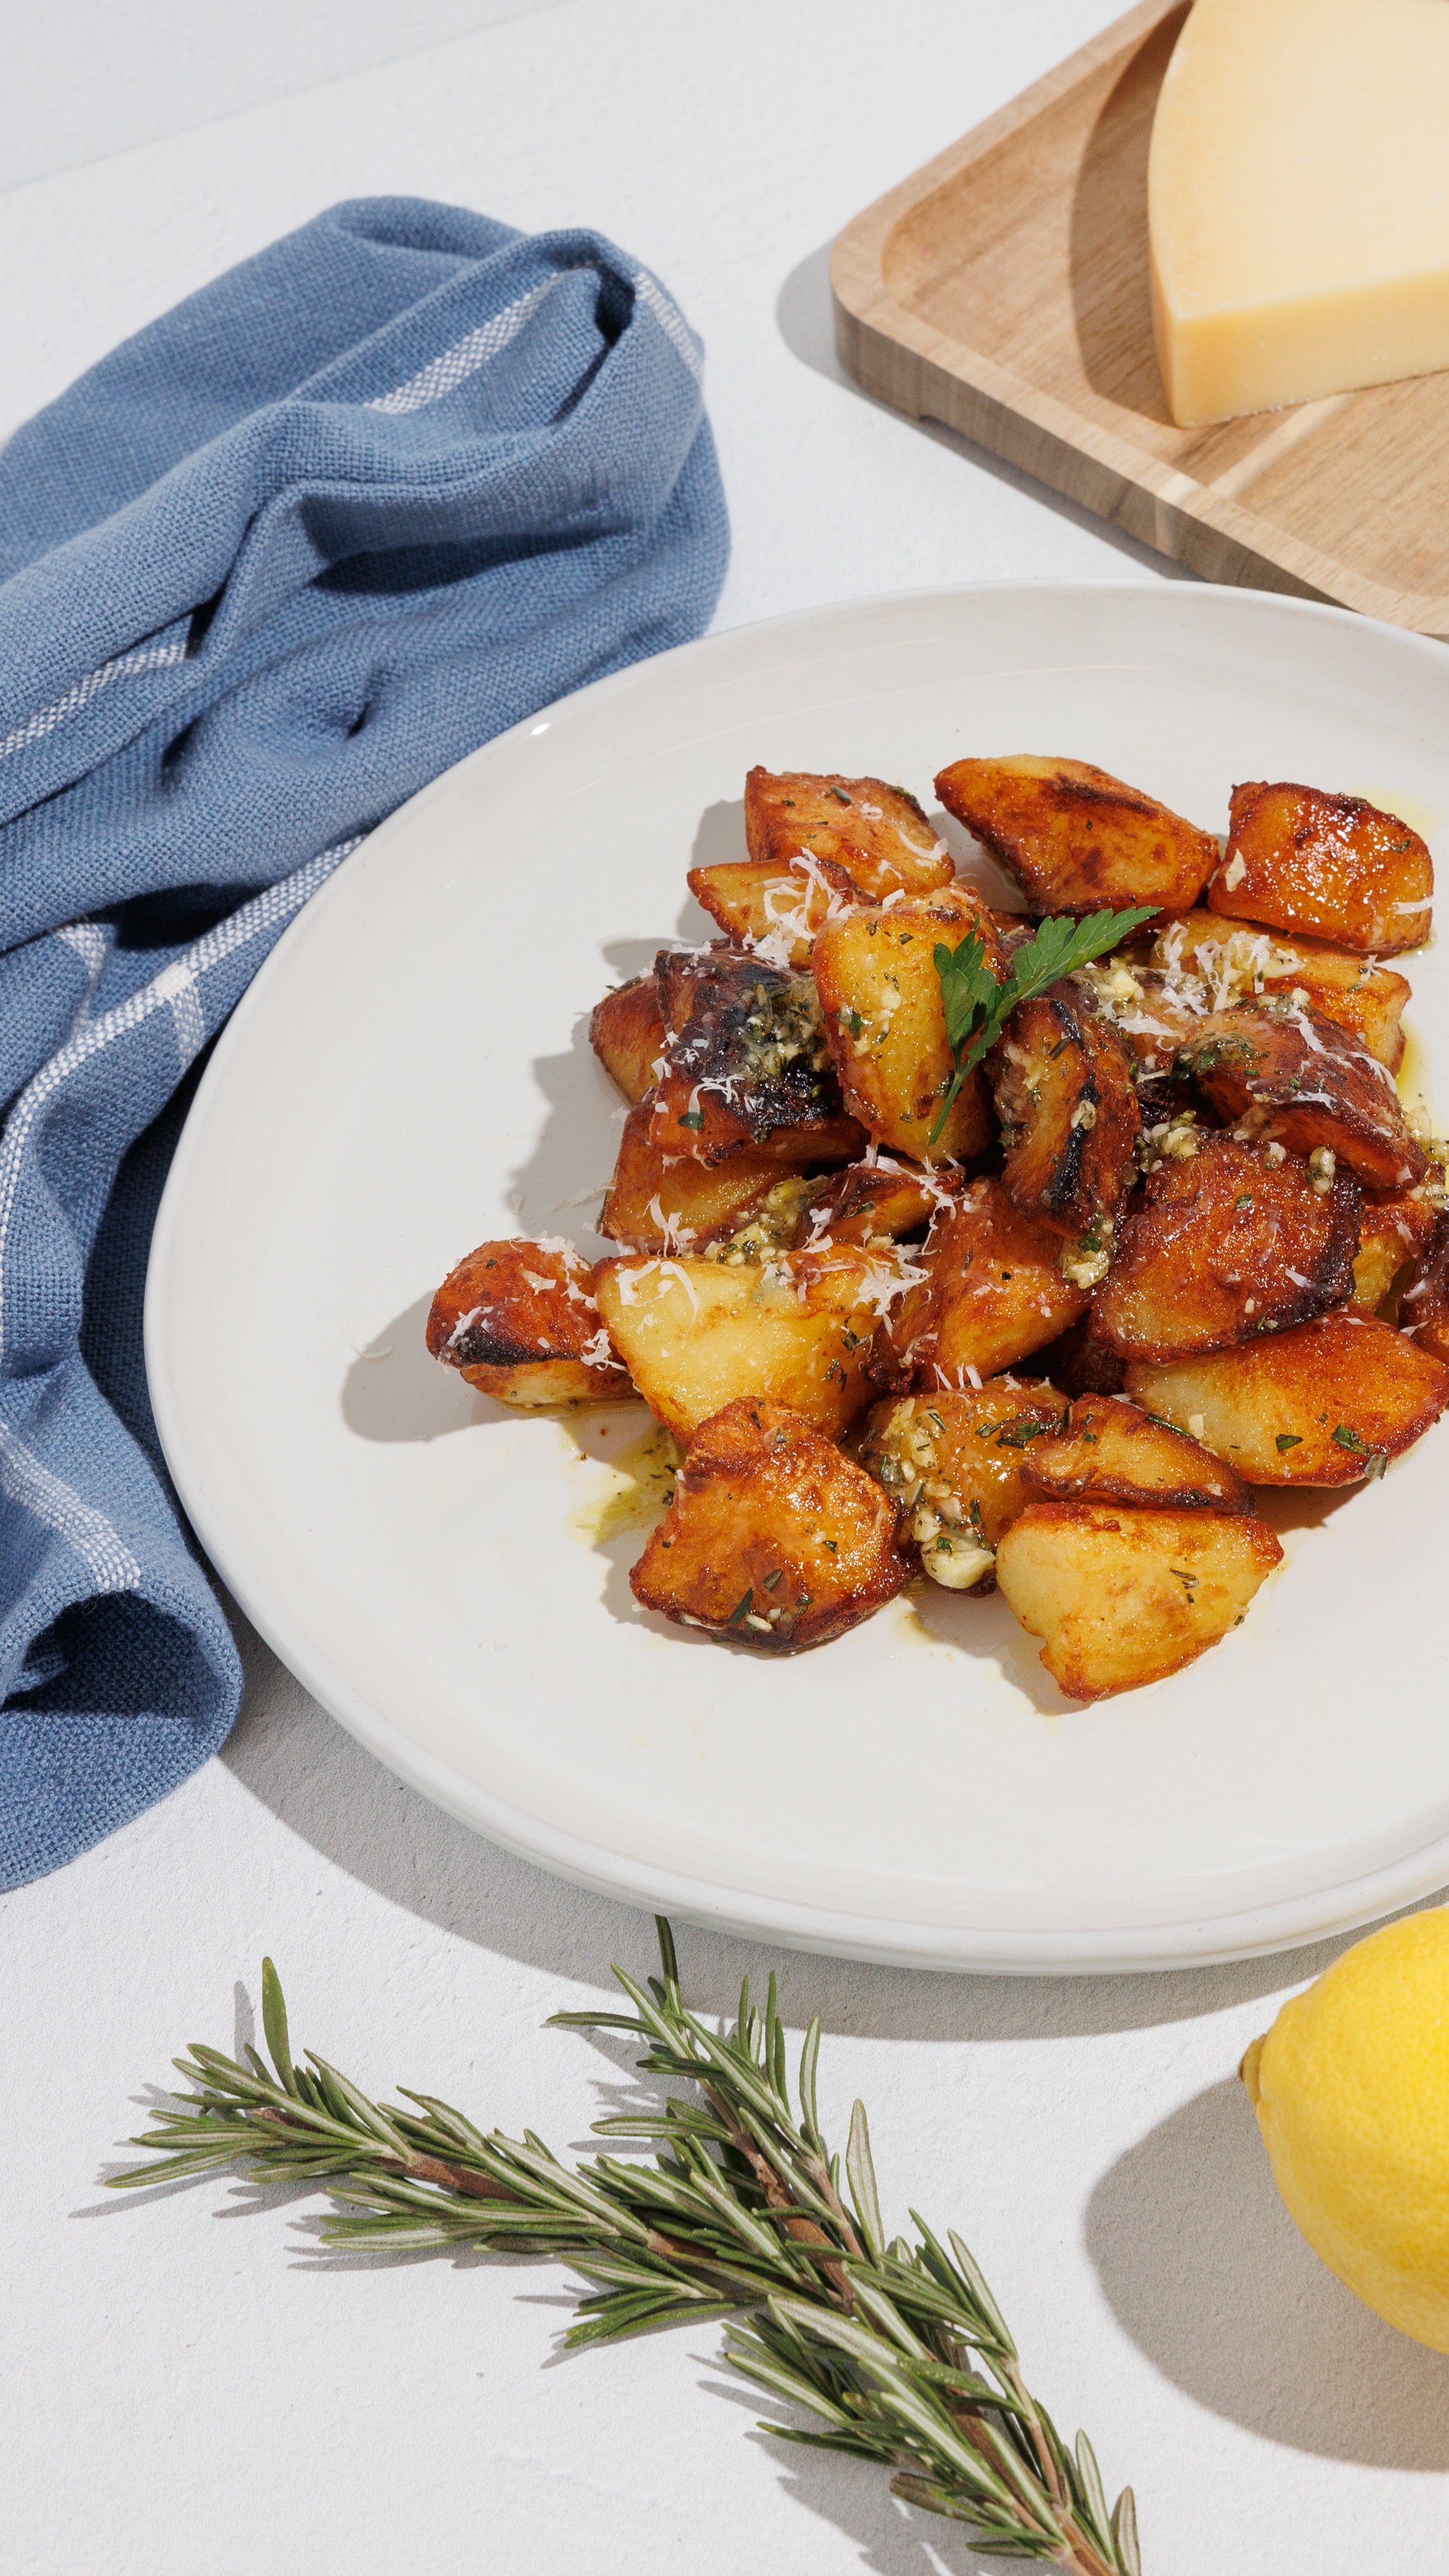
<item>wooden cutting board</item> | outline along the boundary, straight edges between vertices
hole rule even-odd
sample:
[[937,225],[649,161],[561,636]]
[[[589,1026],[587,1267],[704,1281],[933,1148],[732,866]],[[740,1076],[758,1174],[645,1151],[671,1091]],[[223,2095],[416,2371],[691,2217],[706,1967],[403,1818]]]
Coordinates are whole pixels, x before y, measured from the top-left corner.
[[1152,342],[1148,285],[1146,163],[1157,92],[1187,9],[1186,0],[1144,0],[1102,35],[853,221],[835,243],[831,272],[840,358],[866,390],[915,417],[936,418],[1209,579],[1327,599],[1415,630],[1449,638],[1449,373],[1414,379],[1200,429],[1178,429],[1168,416]]

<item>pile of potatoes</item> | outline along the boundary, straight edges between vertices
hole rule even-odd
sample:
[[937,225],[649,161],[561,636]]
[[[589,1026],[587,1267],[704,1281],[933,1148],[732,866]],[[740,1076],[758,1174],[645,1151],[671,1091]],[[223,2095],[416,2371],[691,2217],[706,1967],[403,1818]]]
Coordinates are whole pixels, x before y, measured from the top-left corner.
[[[1429,935],[1433,862],[1416,832],[1362,800],[1287,783],[1238,786],[1224,843],[1108,774],[1077,761],[959,760],[936,778],[937,795],[1021,887],[1023,912],[991,910],[906,791],[876,779],[750,772],[745,795],[746,860],[691,870],[689,887],[722,934],[706,947],[662,950],[652,972],[601,1000],[590,1023],[594,1050],[630,1105],[599,1228],[619,1249],[593,1266],[560,1240],[486,1242],[458,1265],[433,1300],[428,1348],[482,1391],[517,1406],[643,1399],[683,1451],[673,1499],[630,1578],[639,1602],[683,1624],[760,1649],[794,1652],[841,1634],[922,1574],[955,1591],[1000,1590],[1064,1692],[1087,1701],[1174,1673],[1237,1624],[1281,1553],[1252,1488],[1344,1485],[1379,1476],[1449,1404],[1449,1230],[1442,1159],[1406,1121],[1396,1087],[1408,982],[1384,961]],[[1143,907],[1155,916],[1123,949],[1020,1004],[936,1131],[954,1068],[934,952],[975,934],[998,978],[1038,917]]]

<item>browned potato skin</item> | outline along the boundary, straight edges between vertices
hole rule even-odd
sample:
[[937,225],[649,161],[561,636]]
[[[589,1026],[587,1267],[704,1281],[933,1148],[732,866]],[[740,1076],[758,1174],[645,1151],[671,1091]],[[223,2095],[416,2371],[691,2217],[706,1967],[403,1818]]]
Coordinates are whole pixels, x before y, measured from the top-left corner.
[[590,1039],[595,1053],[627,1101],[635,1104],[654,1082],[666,1035],[654,975],[650,972],[608,994],[595,1007],[590,1019]]
[[[1361,1226],[1359,1251],[1354,1262],[1354,1307],[1370,1313],[1379,1311],[1405,1265],[1424,1261],[1442,1230],[1443,1218],[1440,1204],[1421,1189],[1366,1201]],[[1407,1322],[1410,1318],[1389,1316],[1386,1320]]]
[[910,1571],[894,1544],[895,1508],[872,1479],[787,1406],[766,1400],[740,1399],[697,1427],[667,1512],[630,1575],[631,1589],[645,1607],[723,1638],[777,1652],[795,1652],[839,1636],[901,1591]]
[[1122,1391],[1127,1363],[1101,1333],[1097,1324],[1094,1295],[1086,1313],[1063,1335],[1034,1353],[1034,1364],[1070,1395],[1113,1395]]
[[[939,1523],[942,1538],[958,1537],[994,1552],[1009,1525],[1030,1500],[1025,1463],[1064,1419],[1067,1401],[1048,1385],[997,1378],[981,1388],[888,1399],[871,1409],[860,1440],[860,1461],[892,1495],[903,1514],[899,1544],[906,1555],[926,1565],[937,1537],[929,1522]],[[994,1589],[994,1577],[988,1573],[968,1588],[978,1594]]]
[[[1346,950],[1226,918],[1219,912],[1201,908],[1162,924],[1153,937],[1148,954],[1148,966],[1159,969],[1175,962],[1189,973],[1198,973],[1201,952],[1221,949],[1237,936],[1250,943],[1260,936],[1268,951],[1252,986],[1270,994],[1302,993],[1314,1010],[1360,1036],[1367,1049],[1395,1073],[1402,1062],[1405,1042],[1400,1018],[1412,990],[1405,976]],[[1205,970],[1215,962],[1209,953],[1201,959]]]
[[1353,1178],[1338,1174],[1325,1194],[1315,1190],[1307,1166],[1295,1155],[1271,1161],[1263,1149],[1242,1145],[1225,1131],[1207,1132],[1187,1159],[1162,1159],[1147,1175],[1143,1197],[1128,1215],[1114,1266],[1095,1298],[1098,1328],[1124,1357],[1164,1361],[1223,1349],[1308,1320],[1352,1296],[1363,1196]]
[[782,1177],[780,1163],[770,1153],[741,1151],[712,1166],[660,1149],[653,1136],[655,1099],[651,1089],[632,1109],[622,1132],[614,1173],[604,1200],[598,1230],[609,1239],[635,1251],[656,1254],[700,1250],[727,1237],[751,1217]]
[[826,1240],[860,1245],[896,1240],[927,1225],[943,1199],[943,1183],[926,1179],[889,1157],[877,1162],[853,1164],[820,1179],[802,1204],[795,1242],[801,1248]]
[[871,901],[878,903],[891,893],[922,894],[949,883],[955,873],[954,861],[933,830],[917,800],[902,789],[873,778],[851,778],[836,774],[772,773],[757,765],[747,774],[744,802],[745,841],[752,860],[786,863],[800,851],[836,862]]
[[933,1135],[954,1070],[934,952],[938,943],[954,950],[973,933],[980,939],[991,971],[1003,973],[1000,949],[988,913],[953,888],[950,906],[905,903],[856,913],[823,928],[815,942],[812,965],[825,1028],[846,1105],[879,1143],[916,1158],[972,1159],[991,1143],[990,1111],[978,1073],[963,1085],[938,1136]]
[[1391,1077],[1351,1034],[1312,1010],[1242,1005],[1206,1019],[1179,1059],[1221,1118],[1231,1124],[1251,1124],[1255,1141],[1277,1141],[1305,1158],[1324,1146],[1371,1191],[1390,1192],[1416,1187],[1428,1173],[1428,1156],[1409,1132]]
[[[1336,1487],[1352,1484],[1411,1447],[1449,1404],[1449,1368],[1417,1347],[1412,1339],[1375,1319],[1336,1313],[1238,1349],[1171,1364],[1132,1363],[1127,1372],[1128,1391],[1143,1408],[1194,1433],[1204,1447],[1231,1463],[1250,1484]],[[1278,1449],[1280,1435],[1294,1444]]]
[[[485,1241],[452,1270],[434,1297],[426,1325],[427,1348],[434,1357],[459,1371],[468,1383],[501,1401],[526,1408],[586,1401],[618,1401],[630,1392],[626,1371],[613,1352],[592,1294],[590,1268],[573,1249],[562,1251],[523,1239]],[[603,1335],[604,1356],[586,1360],[582,1354]]]
[[[655,970],[665,1029],[662,1069],[655,1084],[650,1135],[660,1150],[712,1165],[742,1150],[763,1153],[791,1167],[852,1160],[868,1142],[857,1122],[845,1113],[825,1038],[817,1022],[815,989],[811,981],[720,945],[701,951],[661,951]],[[768,1072],[751,1030],[768,1037],[771,1013],[783,1004],[795,1008],[804,1043],[791,1058]]]
[[1404,1334],[1412,1336],[1415,1346],[1438,1361],[1449,1363],[1449,1214],[1441,1213],[1415,1267],[1414,1275],[1399,1301],[1399,1323]]
[[1142,793],[1091,764],[1067,759],[1019,756],[959,761],[939,773],[934,784],[942,803],[1015,877],[1036,914],[1118,909],[1147,904],[1176,912],[1194,906],[1218,858],[1217,840]]
[[814,938],[826,920],[864,905],[869,900],[839,863],[821,856],[807,868],[797,860],[785,863],[773,860],[733,862],[691,869],[686,880],[697,901],[737,947],[760,949],[798,970],[809,965]]
[[1433,864],[1427,845],[1407,824],[1361,799],[1285,782],[1258,782],[1240,784],[1232,790],[1228,847],[1207,889],[1207,905],[1217,913],[1319,937],[1360,953],[1395,953],[1426,940],[1432,924]]
[[871,1365],[882,1383],[897,1389],[966,1389],[969,1369],[991,1378],[1055,1340],[1088,1310],[1089,1293],[1068,1283],[1056,1268],[1061,1239],[1055,1232],[1020,1216],[999,1179],[985,1178],[964,1187],[956,1201],[939,1209],[916,1265],[927,1273],[888,1314],[878,1334]]
[[698,1424],[740,1396],[786,1403],[826,1435],[841,1435],[870,1401],[875,1389],[868,1371],[881,1285],[891,1267],[879,1255],[844,1249],[776,1256],[770,1261],[735,1266],[692,1256],[662,1260],[611,1258],[597,1266],[593,1284],[601,1315],[639,1393],[660,1421],[687,1442]]
[[1066,1695],[1089,1701],[1166,1678],[1187,1666],[1238,1622],[1264,1579],[1282,1559],[1282,1548],[1269,1527],[1257,1518],[1200,1510],[1141,1509],[1083,1501],[1046,1501],[1030,1504],[1008,1531],[998,1554],[998,1582],[1009,1605],[1028,1632],[1045,1638],[1040,1659]]
[[1136,1176],[1135,1150],[1141,1127],[1141,1114],[1125,1043],[1069,978],[1018,1006],[987,1063],[1002,1126],[1005,1186],[1020,1213],[1055,1227],[1062,1237],[1096,1237],[1103,1250],[1110,1250],[1120,1207]]
[[1058,1436],[1035,1443],[1022,1462],[1025,1483],[1054,1498],[1108,1501],[1150,1508],[1252,1513],[1251,1489],[1230,1468],[1186,1435],[1150,1417],[1124,1398],[1091,1396],[1076,1399]]

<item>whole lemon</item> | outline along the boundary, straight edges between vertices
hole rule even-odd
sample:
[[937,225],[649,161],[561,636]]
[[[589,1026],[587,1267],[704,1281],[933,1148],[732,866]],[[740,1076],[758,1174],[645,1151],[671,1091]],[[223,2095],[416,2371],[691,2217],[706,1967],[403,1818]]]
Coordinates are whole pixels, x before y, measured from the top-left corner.
[[1449,2351],[1449,1908],[1439,1907],[1385,1927],[1350,1949],[1307,1990],[1284,2005],[1269,2033],[1251,2043],[1239,2069],[1253,2103],[1282,2200],[1311,2247],[1362,2301],[1395,2326],[1438,2351]]

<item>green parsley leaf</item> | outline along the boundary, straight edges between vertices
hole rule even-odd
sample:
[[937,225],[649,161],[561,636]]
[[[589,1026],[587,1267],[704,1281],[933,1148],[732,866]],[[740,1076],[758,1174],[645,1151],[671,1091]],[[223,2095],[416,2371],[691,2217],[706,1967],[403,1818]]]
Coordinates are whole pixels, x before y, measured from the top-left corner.
[[934,1147],[964,1081],[994,1044],[1013,1008],[1112,949],[1157,912],[1157,907],[1137,907],[1118,913],[1099,912],[1082,918],[1048,916],[1015,952],[1004,982],[986,965],[984,944],[974,931],[953,950],[941,942],[934,948],[934,963],[940,980],[948,1040],[954,1060],[953,1077],[927,1144]]
[[1294,1446],[1301,1445],[1301,1436],[1285,1432],[1277,1435],[1275,1445],[1280,1454],[1284,1454]]

